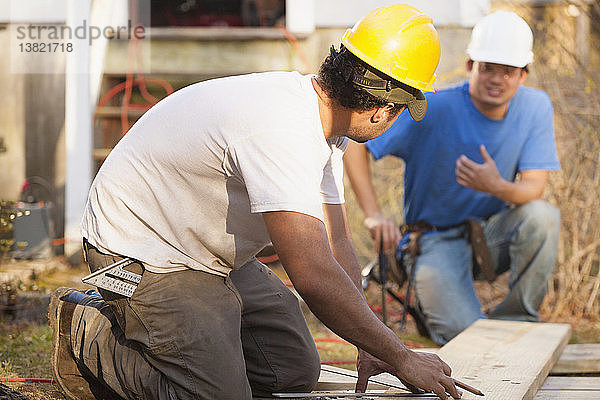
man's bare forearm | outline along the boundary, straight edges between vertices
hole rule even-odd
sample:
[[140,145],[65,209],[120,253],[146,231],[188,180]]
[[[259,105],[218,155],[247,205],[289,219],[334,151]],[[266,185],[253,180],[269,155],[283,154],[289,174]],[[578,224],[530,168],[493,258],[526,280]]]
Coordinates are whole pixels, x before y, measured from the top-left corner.
[[360,206],[365,216],[364,223],[369,230],[375,243],[375,250],[378,251],[382,243],[384,251],[388,252],[393,251],[395,247],[401,238],[400,232],[394,220],[389,218],[384,217],[378,204],[374,187],[371,178],[370,161],[366,145],[353,142],[350,142],[347,150],[344,156],[344,165],[352,187],[355,193]]
[[325,204],[323,206],[329,243],[334,257],[357,287],[362,291],[360,265],[353,245],[351,240],[351,236],[347,220],[345,206],[342,204]]
[[541,199],[546,185],[548,175],[548,171],[525,171],[521,173],[521,180],[514,182],[504,181],[500,184],[495,192],[491,194],[507,202],[519,205],[527,203],[531,201]]
[[365,144],[360,143],[350,142],[344,156],[344,167],[360,207],[366,218],[382,214],[377,201],[376,193],[372,181],[368,151]]
[[402,361],[407,355],[408,351],[394,333],[381,322],[369,308],[362,291],[335,259],[331,251],[324,225],[320,221],[308,216],[291,212],[274,212],[263,214],[273,243],[284,267],[295,288],[305,301],[313,313],[329,328],[348,341],[394,366],[400,369]]

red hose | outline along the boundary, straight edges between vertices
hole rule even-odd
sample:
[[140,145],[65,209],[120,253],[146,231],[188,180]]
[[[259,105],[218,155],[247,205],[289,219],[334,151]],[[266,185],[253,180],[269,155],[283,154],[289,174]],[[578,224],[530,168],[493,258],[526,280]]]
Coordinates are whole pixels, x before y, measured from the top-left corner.
[[[145,83],[152,83],[161,86],[165,91],[167,96],[174,92],[173,88],[171,84],[165,80],[153,78],[146,78],[142,72],[135,72],[132,65],[134,58],[138,61],[139,71],[143,70],[141,53],[137,39],[130,39],[128,46],[127,70],[125,82],[117,84],[106,93],[104,95],[98,103],[97,110],[103,107],[117,94],[124,91],[124,95],[121,107],[121,126],[123,136],[129,129],[129,121],[128,108],[146,110],[150,108],[160,100],[149,93]],[[143,97],[149,104],[141,104],[131,103],[132,90],[134,85],[137,85]],[[134,80],[134,73],[138,76]]]
[[0,381],[4,382],[15,383],[15,382],[20,383],[47,383],[56,384],[56,382],[54,379],[46,378],[0,378]]

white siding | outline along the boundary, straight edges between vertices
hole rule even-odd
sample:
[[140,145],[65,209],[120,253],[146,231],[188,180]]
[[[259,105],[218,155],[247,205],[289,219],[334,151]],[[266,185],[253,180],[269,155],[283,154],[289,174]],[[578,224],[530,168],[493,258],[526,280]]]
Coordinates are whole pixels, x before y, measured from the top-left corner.
[[[403,0],[402,3],[411,5],[423,11],[432,17],[436,26],[455,25],[470,27],[480,18],[489,12],[490,6],[490,0]],[[397,4],[399,0],[317,0],[315,4],[315,22],[317,27],[340,27],[351,26],[366,13],[375,8],[388,5]]]
[[49,23],[66,21],[67,13],[67,0],[0,0],[0,22],[44,22]]

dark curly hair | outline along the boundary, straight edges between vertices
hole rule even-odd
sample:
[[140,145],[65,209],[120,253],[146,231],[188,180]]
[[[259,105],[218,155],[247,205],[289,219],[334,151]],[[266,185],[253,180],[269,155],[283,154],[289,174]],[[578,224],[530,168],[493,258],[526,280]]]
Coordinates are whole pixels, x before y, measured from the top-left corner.
[[[352,78],[355,74],[361,76],[369,66],[349,51],[342,45],[340,51],[337,56],[333,50],[325,59],[321,65],[318,74],[318,79],[319,83],[328,96],[338,102],[342,106],[349,109],[363,111],[387,105],[390,102],[374,96],[352,83]],[[393,116],[400,112],[405,105],[396,103],[390,113]]]

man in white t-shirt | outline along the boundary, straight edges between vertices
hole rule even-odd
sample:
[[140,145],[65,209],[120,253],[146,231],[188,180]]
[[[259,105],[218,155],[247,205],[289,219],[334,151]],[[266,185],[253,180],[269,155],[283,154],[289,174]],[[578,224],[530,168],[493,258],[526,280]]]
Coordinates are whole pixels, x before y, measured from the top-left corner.
[[431,19],[412,7],[397,5],[374,10],[344,35],[340,52],[333,49],[316,76],[304,76],[294,72],[275,72],[222,78],[192,85],[164,99],[141,118],[109,155],[92,184],[82,223],[86,259],[93,272],[127,257],[135,261],[126,268],[142,277],[130,298],[102,288],[98,292],[61,288],[52,297],[49,315],[54,331],[53,373],[68,398],[189,399],[247,399],[279,392],[305,392],[313,389],[320,372],[319,357],[295,296],[254,256],[271,240],[292,283],[309,307],[328,327],[359,347],[359,390],[365,390],[367,377],[385,370],[396,374],[411,389],[432,391],[442,398],[459,396],[450,375],[450,368],[435,355],[410,352],[371,312],[360,289],[359,265],[350,238],[343,202],[342,155],[349,139],[363,142],[384,132],[405,107],[416,120],[425,114],[424,90],[430,90],[441,47]]

